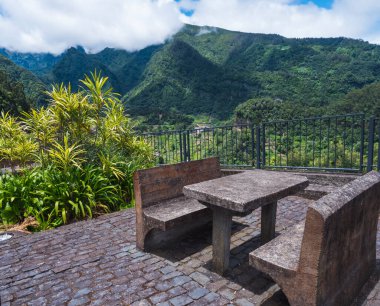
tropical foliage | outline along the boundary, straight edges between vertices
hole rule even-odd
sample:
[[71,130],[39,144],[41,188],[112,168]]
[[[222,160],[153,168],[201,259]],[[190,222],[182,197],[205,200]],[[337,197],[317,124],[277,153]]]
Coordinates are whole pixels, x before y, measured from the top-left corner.
[[31,107],[36,106],[42,103],[45,97],[44,92],[46,90],[46,86],[42,81],[26,68],[19,67],[13,62],[0,54],[0,111],[10,112],[17,115],[23,110],[25,111],[30,109]]
[[[11,168],[12,172],[0,176],[0,221],[7,224],[22,222],[25,217],[32,216],[38,221],[39,230],[60,225],[75,220],[90,218],[98,214],[117,210],[131,205],[133,198],[132,174],[137,169],[152,165],[152,152],[147,144],[133,134],[131,122],[119,98],[107,84],[107,78],[95,72],[81,81],[82,87],[74,93],[70,86],[58,85],[47,93],[50,98],[50,106],[22,113],[21,117],[15,117],[2,111],[0,118],[0,161]],[[16,171],[20,166],[22,170]]]

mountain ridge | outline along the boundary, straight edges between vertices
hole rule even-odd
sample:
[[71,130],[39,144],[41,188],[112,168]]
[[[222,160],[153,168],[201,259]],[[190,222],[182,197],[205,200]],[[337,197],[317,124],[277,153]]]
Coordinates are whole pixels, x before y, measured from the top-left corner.
[[83,48],[71,48],[59,56],[44,54],[20,54],[0,50],[0,54],[6,54],[18,64],[28,68],[47,84],[54,83],[71,83],[75,89],[80,78],[94,70],[100,70],[108,77],[113,88],[122,95],[129,111],[133,115],[146,115],[150,113],[160,116],[166,113],[181,113],[194,116],[202,114],[221,119],[231,118],[236,107],[249,99],[269,98],[284,102],[278,104],[290,113],[302,108],[305,115],[312,115],[319,112],[325,113],[340,101],[350,92],[376,82],[380,82],[380,46],[349,38],[288,38],[275,34],[246,33],[226,30],[213,27],[200,27],[187,25],[164,44],[152,46],[133,52],[109,48],[95,54],[87,54]]

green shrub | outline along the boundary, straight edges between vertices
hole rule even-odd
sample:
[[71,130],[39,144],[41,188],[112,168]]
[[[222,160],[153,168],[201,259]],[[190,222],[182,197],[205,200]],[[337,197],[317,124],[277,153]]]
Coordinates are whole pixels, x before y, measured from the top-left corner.
[[[98,214],[113,211],[133,205],[133,174],[135,170],[153,165],[152,149],[141,139],[134,135],[131,121],[125,112],[124,107],[118,97],[107,84],[107,79],[95,72],[82,81],[83,87],[73,93],[70,86],[55,86],[48,94],[51,100],[49,106],[23,114],[23,118],[15,118],[3,112],[0,118],[0,160],[11,165],[13,173],[0,176],[0,221],[7,224],[20,222],[28,216],[32,216],[39,222],[39,229],[54,227],[75,220],[90,218]],[[34,164],[34,169],[15,174],[16,166],[24,166]]]
[[73,220],[78,220],[90,218],[97,214],[118,210],[123,200],[121,196],[120,186],[113,184],[103,173],[99,167],[90,166],[86,166],[82,169],[74,167],[67,171],[63,171],[54,167],[36,170],[41,172],[42,180],[40,184],[33,193],[38,204],[38,209],[31,213],[38,221],[40,225],[46,223],[54,223],[55,226],[63,224]]
[[0,221],[5,224],[13,224],[22,221],[28,214],[33,207],[35,207],[37,201],[35,197],[34,192],[40,184],[42,178],[39,172],[28,171],[22,174],[6,174],[0,175]]

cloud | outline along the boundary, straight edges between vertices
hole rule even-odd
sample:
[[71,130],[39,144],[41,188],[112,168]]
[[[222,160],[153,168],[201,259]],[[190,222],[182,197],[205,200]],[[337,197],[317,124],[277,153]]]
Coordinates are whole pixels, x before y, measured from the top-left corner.
[[209,25],[244,32],[267,33],[274,33],[289,37],[334,37],[341,36],[364,39],[374,43],[380,43],[380,0],[335,0],[332,4],[330,9],[323,8],[310,1],[300,5],[295,5],[295,1],[291,0],[218,0],[208,1],[204,0],[196,1],[187,0],[185,4],[187,10],[194,9],[193,16],[181,16],[184,22],[197,25]]
[[161,43],[179,30],[183,25],[179,18],[180,14],[177,2],[169,0],[40,0],[0,0],[0,47],[23,52],[49,52],[57,54],[72,46],[80,45],[92,52],[96,52],[106,47],[111,47],[129,50],[135,50],[143,48],[149,45]]
[[[305,0],[106,0],[0,0],[0,47],[23,52],[49,52],[57,54],[72,46],[82,45],[89,52],[97,52],[106,47],[120,48],[131,51],[140,49],[149,45],[162,43],[178,31],[184,23],[224,28],[243,32],[274,33],[289,37],[332,37],[343,36],[363,39],[375,43],[380,43],[380,0],[336,0],[326,8],[318,6],[314,2]],[[324,1],[312,0],[319,3]]]
[[212,33],[217,33],[217,28],[213,27],[213,28],[206,27],[208,28],[201,27],[199,30],[199,32],[195,35],[198,36],[199,36]]

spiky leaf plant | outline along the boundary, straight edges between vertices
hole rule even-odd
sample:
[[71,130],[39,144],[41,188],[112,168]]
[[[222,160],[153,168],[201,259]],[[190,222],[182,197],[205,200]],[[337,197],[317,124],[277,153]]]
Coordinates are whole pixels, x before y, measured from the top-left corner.
[[135,170],[154,164],[152,150],[145,142],[134,135],[132,122],[125,112],[124,106],[108,84],[108,79],[96,71],[81,81],[82,85],[76,93],[72,91],[71,86],[55,85],[48,94],[50,101],[49,106],[23,114],[22,119],[13,117],[3,112],[0,117],[0,160],[9,165],[15,170],[16,165],[23,166],[32,163],[35,168],[18,174],[0,176],[0,222],[12,223],[22,221],[24,217],[32,216],[39,222],[39,229],[54,227],[75,220],[90,218],[97,214],[116,210],[132,205],[133,193],[132,175]]

